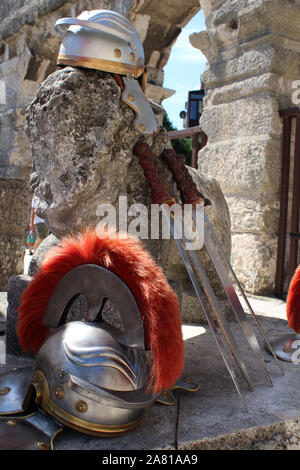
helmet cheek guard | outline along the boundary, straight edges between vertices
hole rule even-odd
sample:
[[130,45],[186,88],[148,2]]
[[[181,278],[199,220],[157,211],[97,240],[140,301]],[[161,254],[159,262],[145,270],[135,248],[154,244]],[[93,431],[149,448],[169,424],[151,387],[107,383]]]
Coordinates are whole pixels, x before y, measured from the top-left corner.
[[[143,45],[133,25],[123,16],[113,11],[107,10],[84,11],[78,18],[63,18],[58,20],[55,25],[56,30],[63,35],[63,39],[57,60],[58,64],[77,66],[105,71],[123,76],[124,88],[122,95],[122,101],[132,108],[137,115],[134,125],[139,132],[146,135],[157,134],[157,123],[151,106],[144,94],[146,83],[146,73],[145,69]],[[142,84],[137,80],[140,76]]]

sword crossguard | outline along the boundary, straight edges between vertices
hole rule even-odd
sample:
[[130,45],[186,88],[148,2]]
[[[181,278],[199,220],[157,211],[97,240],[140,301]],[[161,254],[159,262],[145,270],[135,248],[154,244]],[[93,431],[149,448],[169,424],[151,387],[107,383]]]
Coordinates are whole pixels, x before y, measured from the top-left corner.
[[153,159],[149,145],[145,143],[137,143],[133,149],[133,153],[139,158],[140,165],[142,166],[146,179],[151,191],[151,195],[152,203],[157,204],[166,204],[170,206],[176,203],[175,198],[171,195],[170,191],[169,186],[159,173],[158,165],[156,164],[154,159]]
[[204,203],[204,206],[211,205],[210,201],[204,197],[202,193],[198,189],[187,169],[185,165],[185,159],[184,155],[177,155],[173,149],[166,149],[162,152],[161,156],[167,164],[169,169],[172,174],[173,178],[176,183],[181,196],[182,204],[199,204]]

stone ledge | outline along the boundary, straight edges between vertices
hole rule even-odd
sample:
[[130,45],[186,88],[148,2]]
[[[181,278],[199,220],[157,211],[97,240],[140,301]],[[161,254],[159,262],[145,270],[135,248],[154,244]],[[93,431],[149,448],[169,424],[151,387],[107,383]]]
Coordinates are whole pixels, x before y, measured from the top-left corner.
[[[197,325],[183,325],[186,353],[184,376],[188,375],[201,385],[197,393],[176,393],[176,405],[166,407],[156,404],[146,410],[143,420],[137,429],[126,435],[109,440],[88,436],[66,429],[56,438],[55,448],[59,450],[107,450],[108,446],[110,450],[143,450],[177,449],[184,450],[237,449],[249,450],[258,449],[287,449],[300,450],[300,420],[299,365],[280,362],[286,375],[282,376],[273,358],[263,348],[263,341],[258,337],[266,364],[273,383],[273,388],[267,387],[265,378],[259,369],[255,360],[249,352],[242,334],[236,323],[231,325],[254,385],[254,392],[247,391],[238,372],[237,376],[249,411],[246,413],[220,356],[214,339],[208,328]],[[259,320],[268,337],[290,331],[284,313],[284,302],[270,298],[250,297],[249,301],[254,307],[258,306]],[[4,366],[0,366],[0,372],[16,367],[28,366],[32,363],[29,359],[18,358],[8,355],[8,363]]]
[[208,439],[203,439],[199,441],[189,443],[180,447],[180,450],[300,450],[300,419],[295,419],[268,426],[260,426],[255,428],[251,428],[243,431],[238,431]]

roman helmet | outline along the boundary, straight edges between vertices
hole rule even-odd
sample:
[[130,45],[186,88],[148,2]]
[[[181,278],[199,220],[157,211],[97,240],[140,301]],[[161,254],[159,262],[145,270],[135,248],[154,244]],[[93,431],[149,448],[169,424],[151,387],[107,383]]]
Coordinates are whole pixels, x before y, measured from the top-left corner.
[[91,11],[85,11],[76,18],[63,18],[56,21],[55,28],[63,37],[56,64],[79,66],[113,73],[119,78],[118,82],[122,89],[122,100],[136,112],[136,118],[134,124],[138,131],[146,135],[154,135],[157,131],[157,123],[151,106],[144,93],[147,78],[144,62],[144,54],[142,42],[135,28],[125,17],[118,13],[110,10],[95,10]]
[[[25,401],[29,404],[32,400],[57,421],[74,429],[88,434],[109,436],[118,435],[135,427],[139,422],[144,410],[154,402],[158,396],[147,389],[149,369],[144,343],[144,333],[141,315],[133,295],[123,281],[112,272],[100,266],[87,264],[73,269],[63,278],[57,286],[48,304],[43,323],[54,329],[53,333],[48,337],[37,354],[35,362],[35,369]],[[64,323],[68,309],[79,293],[84,296],[88,306],[88,312],[83,321],[73,321]],[[115,306],[120,313],[122,330],[100,319],[105,300],[113,298]]]
[[[179,303],[176,295],[169,285],[162,271],[143,247],[140,241],[129,237],[110,236],[105,232],[100,235],[88,229],[84,234],[62,240],[60,245],[51,249],[38,272],[23,293],[19,309],[17,334],[24,351],[32,350],[36,354],[34,366],[16,370],[0,375],[0,449],[18,448],[13,446],[26,444],[30,449],[44,442],[47,448],[53,446],[53,439],[64,426],[88,434],[99,436],[117,436],[134,429],[140,421],[146,408],[153,404],[161,392],[171,389],[182,372],[184,354]],[[79,317],[69,319],[71,307],[79,296],[85,299],[85,308],[79,307]],[[109,300],[114,307],[114,311],[105,316],[105,309]],[[13,432],[11,426],[20,423]]]

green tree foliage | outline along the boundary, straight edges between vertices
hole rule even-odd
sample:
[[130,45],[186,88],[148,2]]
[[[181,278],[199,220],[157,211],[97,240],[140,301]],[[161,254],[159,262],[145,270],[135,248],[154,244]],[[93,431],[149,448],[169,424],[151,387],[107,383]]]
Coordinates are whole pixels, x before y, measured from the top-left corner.
[[[192,153],[192,138],[190,137],[188,138],[180,138],[172,140],[172,145],[177,154],[180,154],[185,155],[185,161],[187,165],[191,165]],[[163,126],[168,132],[177,130],[177,128],[173,125],[168,116],[166,112],[165,111],[163,118]]]

